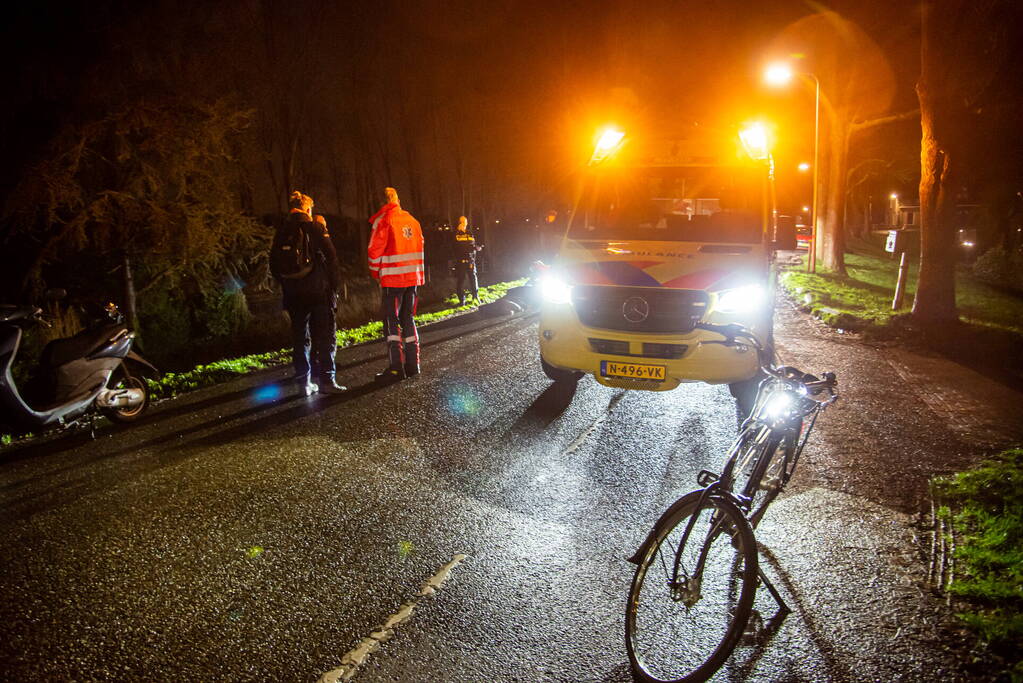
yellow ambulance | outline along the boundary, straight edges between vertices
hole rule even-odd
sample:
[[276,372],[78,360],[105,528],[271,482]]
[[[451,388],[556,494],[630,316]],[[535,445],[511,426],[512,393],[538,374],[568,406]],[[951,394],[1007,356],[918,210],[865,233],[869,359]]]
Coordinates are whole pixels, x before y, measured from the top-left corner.
[[763,130],[749,129],[744,134],[717,138],[661,140],[645,144],[617,134],[602,138],[587,170],[554,263],[539,279],[542,298],[539,338],[541,365],[547,376],[558,382],[572,382],[587,374],[610,387],[661,391],[676,388],[681,382],[727,383],[738,398],[753,391],[760,372],[754,349],[700,344],[721,336],[695,328],[696,323],[742,323],[766,345],[772,342],[773,261],[774,235],[774,199],[772,165]]

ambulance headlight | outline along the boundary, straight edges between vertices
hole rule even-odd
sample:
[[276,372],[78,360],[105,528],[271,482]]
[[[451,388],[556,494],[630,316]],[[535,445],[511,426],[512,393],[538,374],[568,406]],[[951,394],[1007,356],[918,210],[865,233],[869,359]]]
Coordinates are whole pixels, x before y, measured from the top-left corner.
[[747,313],[761,309],[765,303],[766,295],[763,287],[758,284],[746,286],[722,291],[718,293],[714,310],[724,313]]
[[544,301],[553,304],[565,304],[570,303],[572,287],[554,273],[547,273],[539,279],[539,283],[540,291]]

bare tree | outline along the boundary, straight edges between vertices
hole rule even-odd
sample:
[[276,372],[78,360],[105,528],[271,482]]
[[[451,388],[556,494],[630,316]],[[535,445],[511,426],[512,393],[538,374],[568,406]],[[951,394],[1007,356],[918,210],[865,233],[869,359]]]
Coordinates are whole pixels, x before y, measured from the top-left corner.
[[819,242],[817,246],[822,265],[844,275],[845,225],[850,146],[857,133],[883,125],[916,117],[915,111],[891,115],[886,113],[893,101],[895,90],[894,73],[880,47],[853,21],[832,11],[825,11],[801,19],[787,28],[772,49],[778,54],[806,54],[806,64],[800,63],[797,68],[810,72],[820,83],[822,118],[820,171],[817,228]]

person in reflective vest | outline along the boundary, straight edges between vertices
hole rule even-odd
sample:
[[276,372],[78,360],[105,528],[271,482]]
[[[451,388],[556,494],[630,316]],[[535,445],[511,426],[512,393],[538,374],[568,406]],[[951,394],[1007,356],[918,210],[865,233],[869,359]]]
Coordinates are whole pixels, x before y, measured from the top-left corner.
[[388,186],[385,190],[386,204],[369,219],[373,227],[368,248],[369,269],[372,276],[380,282],[382,297],[382,316],[389,359],[388,367],[376,375],[379,380],[397,380],[418,375],[420,371],[420,345],[414,318],[418,301],[417,287],[425,283],[423,234],[419,223],[410,213],[402,209],[396,190]]
[[466,284],[474,301],[479,305],[478,292],[478,281],[476,269],[476,255],[483,247],[476,244],[475,237],[467,230],[467,217],[461,216],[456,230],[454,234],[455,244],[455,263],[456,293],[458,297],[460,306],[465,304]]

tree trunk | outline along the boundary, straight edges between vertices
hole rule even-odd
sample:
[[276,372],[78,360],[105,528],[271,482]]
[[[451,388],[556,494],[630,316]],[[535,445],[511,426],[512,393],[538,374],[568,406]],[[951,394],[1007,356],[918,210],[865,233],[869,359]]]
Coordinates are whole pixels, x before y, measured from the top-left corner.
[[847,166],[849,142],[849,130],[848,117],[840,114],[832,117],[828,127],[830,150],[824,214],[825,219],[821,235],[820,254],[823,266],[841,275],[846,275],[844,260],[845,238],[845,209]]
[[935,114],[930,103],[926,103],[925,87],[918,86],[921,102],[921,179],[919,188],[921,207],[920,242],[920,267],[917,290],[913,308],[913,317],[924,323],[947,323],[958,319],[955,303],[955,279],[954,274],[956,258],[954,235],[954,193],[951,187],[954,158],[941,145],[936,132]]
[[916,87],[920,108],[922,136],[921,143],[921,177],[919,189],[921,210],[920,237],[921,256],[917,290],[912,311],[913,318],[927,325],[946,324],[958,320],[955,302],[955,265],[956,259],[953,218],[955,197],[953,179],[956,157],[952,152],[950,114],[957,105],[942,95],[938,63],[941,58],[934,43],[933,4],[925,1],[922,10],[921,52],[921,75]]

